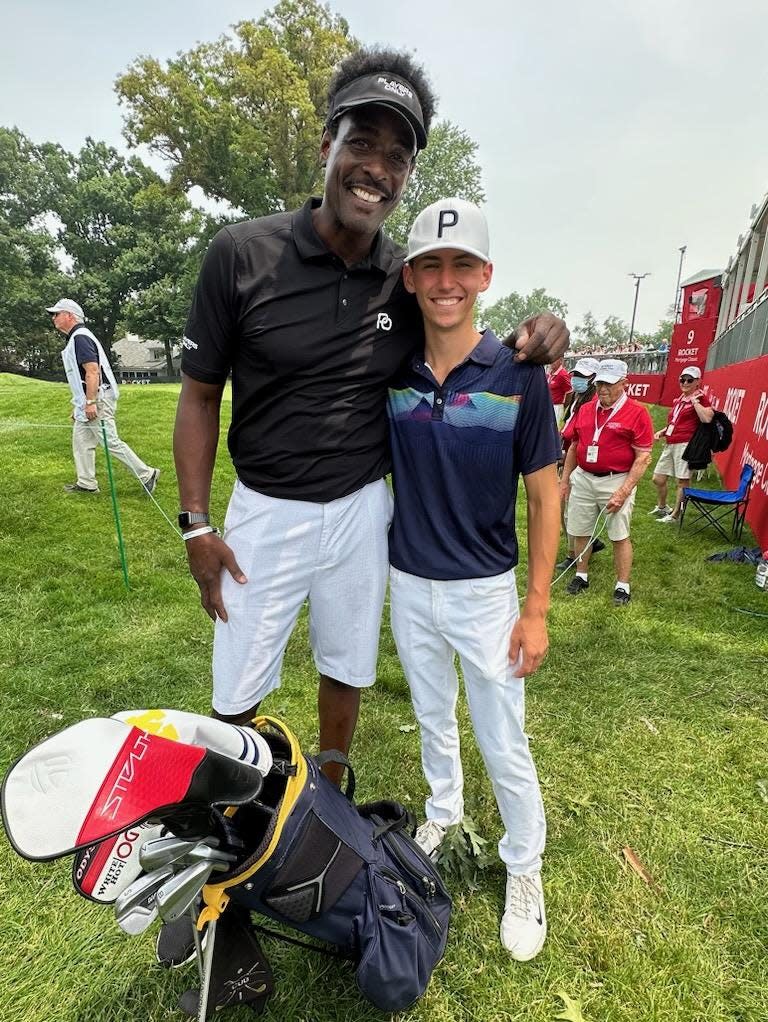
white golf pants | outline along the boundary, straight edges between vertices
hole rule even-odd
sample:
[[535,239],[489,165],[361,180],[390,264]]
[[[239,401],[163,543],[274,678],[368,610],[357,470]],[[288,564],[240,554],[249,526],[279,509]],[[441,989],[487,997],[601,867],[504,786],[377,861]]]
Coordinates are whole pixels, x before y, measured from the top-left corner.
[[425,805],[426,817],[447,826],[461,821],[464,812],[463,777],[456,710],[458,679],[454,663],[457,653],[462,667],[468,705],[478,745],[487,769],[506,831],[499,844],[499,855],[511,874],[538,872],[546,836],[545,816],[537,777],[524,728],[524,679],[515,677],[508,656],[509,637],[519,612],[514,570],[488,578],[443,581],[429,580],[392,568],[390,574],[391,624],[398,652],[409,685],[415,712],[421,731],[423,772],[432,792]]

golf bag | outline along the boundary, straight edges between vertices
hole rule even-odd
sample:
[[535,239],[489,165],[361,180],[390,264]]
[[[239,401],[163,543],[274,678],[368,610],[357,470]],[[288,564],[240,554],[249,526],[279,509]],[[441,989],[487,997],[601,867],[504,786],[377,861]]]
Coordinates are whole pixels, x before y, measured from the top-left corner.
[[[201,990],[182,997],[182,1006],[201,1020],[231,1004],[249,1003],[260,1012],[273,987],[271,972],[251,926],[250,912],[257,912],[324,942],[355,963],[357,987],[374,1005],[388,1012],[401,1011],[422,996],[446,945],[451,902],[438,873],[411,838],[414,818],[396,802],[354,805],[354,774],[341,753],[304,756],[294,735],[281,721],[259,716],[251,730],[176,711],[127,711],[114,719],[82,721],[33,748],[13,766],[4,780],[2,794],[3,822],[14,849],[27,859],[42,860],[75,853],[74,884],[79,893],[96,901],[114,903],[118,924],[128,933],[142,933],[158,915],[168,923],[191,911],[198,932],[206,931],[205,955],[197,935]],[[348,770],[346,794],[327,781],[320,768],[327,761],[342,762]],[[234,968],[234,948],[240,956]]]
[[[399,803],[385,801],[356,806],[353,801],[355,778],[345,757],[336,752],[305,757],[292,733],[278,720],[261,717],[255,723],[258,732],[270,745],[275,764],[257,800],[237,808],[230,821],[252,853],[203,892],[207,903],[215,905],[218,895],[228,895],[233,901],[339,948],[356,963],[356,983],[365,997],[384,1012],[402,1011],[424,994],[434,968],[445,952],[451,901],[435,866],[411,838],[415,820]],[[320,767],[328,761],[342,762],[349,772],[346,794],[327,780]]]

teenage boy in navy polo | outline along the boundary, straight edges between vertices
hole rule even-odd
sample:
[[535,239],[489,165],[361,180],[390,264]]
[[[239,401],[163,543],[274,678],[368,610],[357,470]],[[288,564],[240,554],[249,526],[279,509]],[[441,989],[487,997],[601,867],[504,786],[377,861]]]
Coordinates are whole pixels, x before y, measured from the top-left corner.
[[[396,508],[390,534],[392,628],[421,731],[423,769],[431,791],[416,839],[428,854],[436,852],[448,827],[463,818],[463,782],[456,711],[458,681],[453,661],[459,654],[472,721],[506,831],[498,847],[508,875],[500,940],[516,960],[532,959],[544,944],[546,925],[540,873],[546,818],[524,727],[524,678],[536,670],[548,649],[546,617],[559,530],[559,502],[556,469],[560,447],[544,368],[516,361],[489,329],[480,334],[472,324],[475,299],[491,281],[487,224],[479,208],[458,198],[432,204],[418,216],[410,233],[404,275],[405,288],[416,296],[424,321],[425,345],[390,388],[388,401]],[[523,476],[528,502],[528,584],[524,607],[519,609],[514,570],[518,560],[515,508],[519,475]]]

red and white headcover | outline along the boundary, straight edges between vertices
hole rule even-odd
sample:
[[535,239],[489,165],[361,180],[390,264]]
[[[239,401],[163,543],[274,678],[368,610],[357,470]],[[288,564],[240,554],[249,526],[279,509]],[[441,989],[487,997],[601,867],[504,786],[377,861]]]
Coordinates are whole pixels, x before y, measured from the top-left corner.
[[[262,777],[268,774],[272,764],[271,749],[262,736],[252,730],[180,710],[126,710],[110,719],[97,718],[74,724],[29,750],[8,772],[2,788],[2,820],[15,851],[30,860],[47,860],[78,851],[83,852],[75,864],[75,887],[98,900],[111,900],[140,873],[138,846],[156,833],[147,833],[140,842],[132,842],[133,832],[158,809],[183,802],[208,751],[255,767]],[[102,845],[97,851],[89,846]]]
[[55,858],[116,835],[148,817],[148,807],[172,806],[185,798],[197,768],[206,755],[206,748],[178,743],[114,720],[98,718],[77,723],[29,750],[9,771],[2,786],[2,820],[15,851],[32,861]]

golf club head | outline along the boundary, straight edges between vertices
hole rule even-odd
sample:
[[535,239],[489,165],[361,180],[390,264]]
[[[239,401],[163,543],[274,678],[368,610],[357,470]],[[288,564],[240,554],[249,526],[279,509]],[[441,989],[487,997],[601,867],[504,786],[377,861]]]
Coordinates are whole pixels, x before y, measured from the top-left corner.
[[196,847],[197,842],[180,839],[172,835],[169,835],[146,841],[141,847],[139,854],[139,861],[144,871],[149,873],[161,867],[175,862]]
[[210,846],[204,843],[199,843],[181,856],[179,861],[189,865],[206,862],[212,864],[215,872],[226,872],[237,859],[236,855]]
[[172,922],[187,913],[209,878],[214,868],[213,863],[204,861],[192,864],[166,881],[157,892],[156,899],[156,905],[160,916],[164,922]]
[[115,916],[118,924],[123,931],[131,935],[137,935],[145,931],[158,915],[156,897],[159,890],[173,875],[173,870],[169,865],[149,873],[145,874],[124,890],[115,901]]

